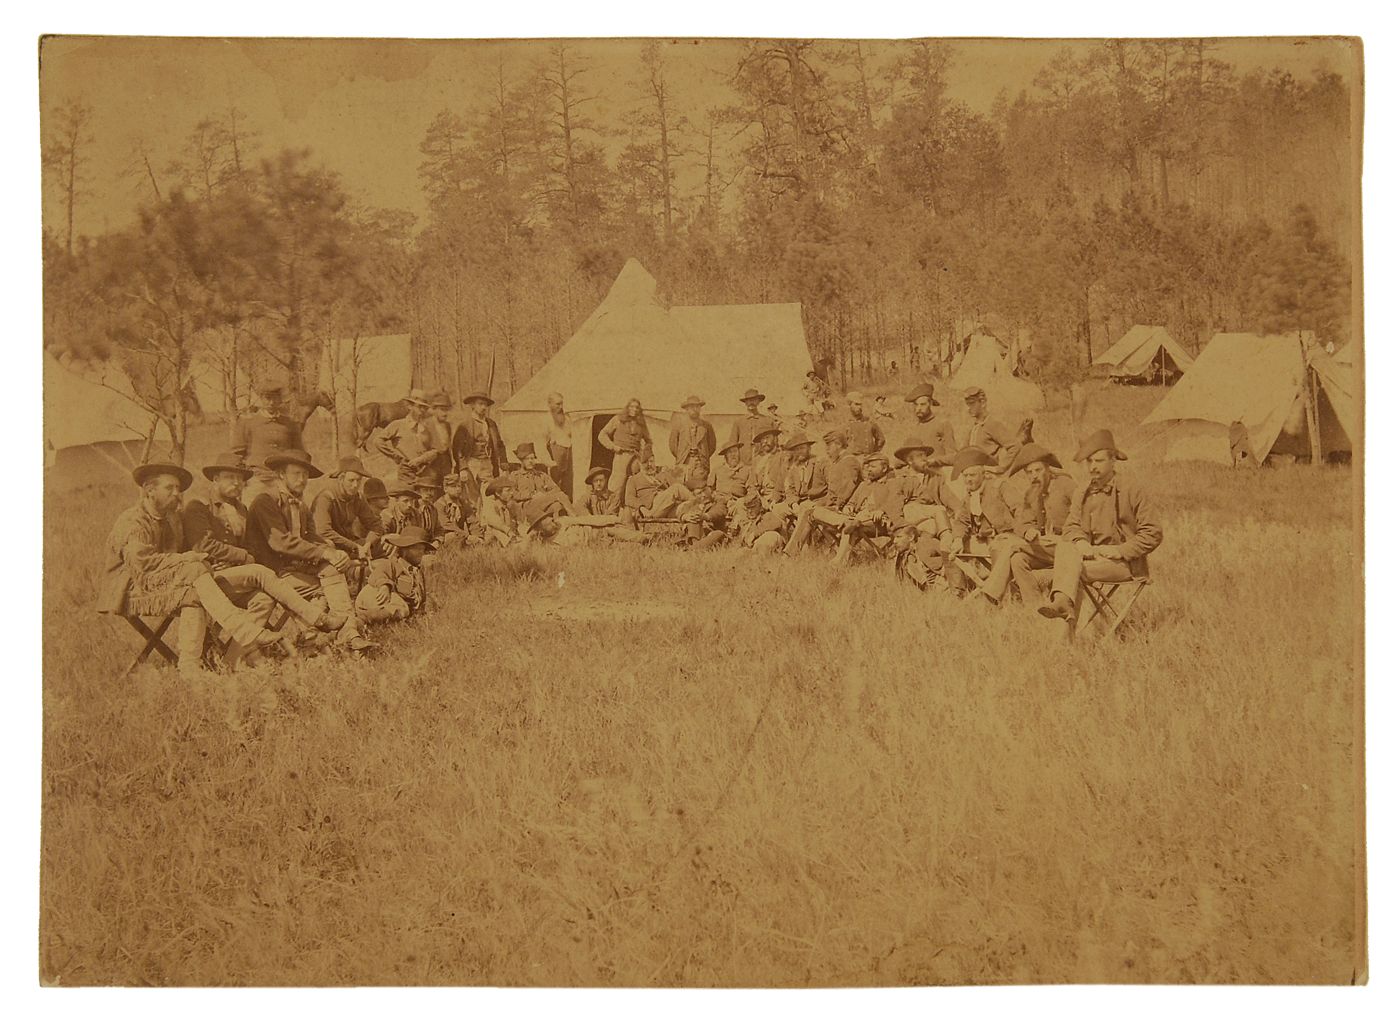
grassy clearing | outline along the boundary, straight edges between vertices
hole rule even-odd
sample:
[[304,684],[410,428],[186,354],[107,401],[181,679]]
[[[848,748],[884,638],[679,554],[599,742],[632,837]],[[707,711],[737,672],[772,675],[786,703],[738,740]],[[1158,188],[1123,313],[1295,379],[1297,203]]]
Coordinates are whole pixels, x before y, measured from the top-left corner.
[[1349,471],[1293,468],[1247,474],[1178,464],[1152,471],[1130,462],[1161,502],[1168,542],[1152,562],[1154,584],[1122,643],[1061,645],[1054,627],[1020,606],[997,612],[917,595],[879,569],[637,548],[462,554],[432,568],[436,613],[398,628],[377,664],[319,660],[276,677],[192,692],[166,669],[114,681],[129,638],[91,615],[92,551],[128,492],[101,486],[51,497],[46,513],[44,805],[40,964],[44,979],[69,984],[252,984],[333,983],[805,985],[1053,981],[1350,981],[1355,954],[1354,603]]

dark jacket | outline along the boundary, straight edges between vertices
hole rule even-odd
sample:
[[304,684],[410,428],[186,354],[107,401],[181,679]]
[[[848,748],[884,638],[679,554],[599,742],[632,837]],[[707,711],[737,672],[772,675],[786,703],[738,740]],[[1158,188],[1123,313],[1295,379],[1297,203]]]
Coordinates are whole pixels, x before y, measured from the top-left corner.
[[[207,553],[209,566],[213,569],[245,565],[255,561],[245,546],[248,516],[248,510],[239,500],[225,501],[212,492],[207,501],[197,499],[189,501],[183,509],[184,549]],[[242,522],[236,529],[229,523],[230,514]]]

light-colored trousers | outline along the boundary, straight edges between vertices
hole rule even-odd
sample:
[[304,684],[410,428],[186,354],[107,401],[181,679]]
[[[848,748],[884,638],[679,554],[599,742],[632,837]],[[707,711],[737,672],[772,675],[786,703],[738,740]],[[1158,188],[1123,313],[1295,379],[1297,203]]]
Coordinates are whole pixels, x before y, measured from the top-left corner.
[[328,563],[322,563],[314,572],[309,568],[285,573],[281,576],[292,584],[299,595],[305,598],[323,597],[332,612],[346,614],[346,622],[337,634],[336,643],[345,643],[360,635],[354,606],[345,576]]
[[1066,595],[1078,605],[1081,580],[1094,582],[1124,582],[1132,579],[1131,569],[1126,561],[1097,558],[1087,560],[1073,542],[1061,541],[1056,544],[1053,567],[1052,595],[1058,593]]
[[1004,597],[1010,584],[1014,580],[1022,600],[1027,602],[1041,587],[1035,577],[1035,570],[1053,567],[1057,543],[1052,536],[1029,542],[1011,533],[995,537],[991,543],[991,566],[988,576],[982,585],[984,592],[999,600]]

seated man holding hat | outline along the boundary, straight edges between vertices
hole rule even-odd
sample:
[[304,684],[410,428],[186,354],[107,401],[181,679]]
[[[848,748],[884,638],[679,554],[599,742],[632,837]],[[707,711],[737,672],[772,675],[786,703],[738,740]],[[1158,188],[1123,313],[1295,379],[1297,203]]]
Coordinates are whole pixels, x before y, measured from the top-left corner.
[[433,547],[431,536],[419,526],[408,526],[401,532],[384,536],[385,555],[371,561],[362,587],[356,598],[355,609],[363,623],[372,623],[402,620],[426,608],[427,592],[422,565],[424,557]]
[[337,635],[336,642],[354,651],[363,651],[371,646],[359,634],[347,579],[351,563],[349,555],[315,530],[312,515],[302,499],[308,480],[322,475],[304,451],[290,450],[271,456],[266,463],[278,478],[277,491],[259,494],[250,509],[248,547],[256,560],[292,582],[303,597],[323,596],[331,611],[346,620]]
[[352,558],[368,560],[375,554],[381,533],[379,517],[362,494],[362,485],[371,476],[359,457],[341,458],[331,477],[331,482],[312,499],[311,511],[314,530]]
[[[107,540],[104,579],[97,611],[128,616],[162,616],[179,609],[177,640],[178,669],[184,678],[195,679],[205,675],[202,659],[208,622],[211,618],[228,633],[236,652],[253,651],[284,643],[281,635],[264,629],[264,617],[235,605],[210,569],[207,552],[185,549],[179,497],[193,483],[191,473],[177,464],[151,463],[138,466],[131,476],[140,489],[139,502],[117,516]],[[293,596],[289,599],[295,609],[315,619],[320,613]],[[261,568],[244,566],[233,568],[256,576]]]
[[1011,463],[1008,479],[1024,471],[1027,485],[1018,506],[1014,510],[1012,528],[993,539],[990,573],[978,589],[980,595],[997,604],[1005,597],[1009,585],[1013,578],[1022,601],[1028,601],[1037,590],[1034,570],[1053,567],[1055,546],[1066,521],[1076,485],[1071,476],[1064,471],[1056,454],[1034,442],[1022,446]]
[[1090,480],[1074,492],[1060,539],[1055,546],[1050,602],[1038,609],[1042,616],[1072,620],[1077,611],[1083,581],[1123,582],[1147,576],[1147,558],[1163,541],[1163,531],[1153,506],[1139,487],[1116,473],[1117,462],[1128,458],[1117,447],[1111,432],[1105,429],[1095,432],[1080,446],[1075,459],[1086,463]]

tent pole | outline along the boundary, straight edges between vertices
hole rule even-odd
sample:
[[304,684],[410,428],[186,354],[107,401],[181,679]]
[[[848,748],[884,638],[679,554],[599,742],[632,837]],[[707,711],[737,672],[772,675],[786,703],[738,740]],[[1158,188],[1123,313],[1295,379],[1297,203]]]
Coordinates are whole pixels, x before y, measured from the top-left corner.
[[1300,346],[1302,350],[1305,375],[1305,407],[1312,462],[1314,466],[1320,466],[1323,460],[1316,386],[1316,374],[1309,362],[1306,349],[1300,335]]

